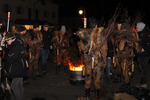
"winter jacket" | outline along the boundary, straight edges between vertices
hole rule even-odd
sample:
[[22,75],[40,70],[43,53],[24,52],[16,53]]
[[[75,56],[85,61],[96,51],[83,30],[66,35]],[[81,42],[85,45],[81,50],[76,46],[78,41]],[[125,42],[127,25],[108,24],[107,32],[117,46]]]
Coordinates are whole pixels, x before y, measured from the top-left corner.
[[11,45],[8,46],[8,54],[6,58],[6,69],[9,76],[9,78],[20,78],[25,76],[26,74],[26,69],[25,56],[24,52],[23,43],[19,38],[14,38],[11,44]]
[[107,45],[108,49],[107,50],[107,57],[111,57],[112,59],[113,55],[113,45],[111,40],[109,39],[108,38]]
[[140,56],[150,56],[150,31],[146,26],[142,31],[138,32],[139,36],[139,40],[140,48],[142,48],[146,51],[144,52],[140,52]]
[[43,47],[41,48],[48,49],[50,48],[50,45],[52,45],[52,41],[51,43],[52,37],[52,33],[48,31],[43,30],[41,31],[42,33],[43,40],[42,38],[43,42]]

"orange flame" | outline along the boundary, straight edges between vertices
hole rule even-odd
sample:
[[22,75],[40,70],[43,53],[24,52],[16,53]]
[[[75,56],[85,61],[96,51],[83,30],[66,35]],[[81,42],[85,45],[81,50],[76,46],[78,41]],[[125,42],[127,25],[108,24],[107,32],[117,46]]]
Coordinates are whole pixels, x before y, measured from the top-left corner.
[[69,69],[72,71],[82,71],[82,68],[85,66],[82,64],[78,65],[74,65],[70,62],[72,61],[68,61]]

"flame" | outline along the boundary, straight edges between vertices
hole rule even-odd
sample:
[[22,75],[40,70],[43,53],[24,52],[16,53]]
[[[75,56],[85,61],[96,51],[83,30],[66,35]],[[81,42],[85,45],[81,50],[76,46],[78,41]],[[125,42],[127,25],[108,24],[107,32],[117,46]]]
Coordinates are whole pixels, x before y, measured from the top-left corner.
[[74,65],[70,62],[72,61],[68,61],[69,69],[72,71],[82,71],[82,68],[85,66],[82,64],[78,65]]

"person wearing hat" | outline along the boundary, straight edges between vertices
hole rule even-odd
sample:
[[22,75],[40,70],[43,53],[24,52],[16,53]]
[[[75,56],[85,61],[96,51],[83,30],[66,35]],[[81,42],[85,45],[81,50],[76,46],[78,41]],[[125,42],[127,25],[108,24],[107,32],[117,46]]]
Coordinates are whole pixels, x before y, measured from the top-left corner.
[[140,77],[140,83],[136,86],[139,87],[147,88],[147,75],[148,63],[150,59],[150,31],[144,22],[138,22],[137,25],[137,31],[139,35],[139,39],[140,51],[137,57],[140,71],[141,72]]
[[34,23],[33,28],[32,30],[29,30],[28,45],[29,43],[29,70],[31,74],[31,78],[33,78],[33,79],[39,76],[40,75],[39,72],[39,68],[38,64],[41,53],[42,43],[42,34],[40,30],[39,29],[39,24],[35,24]]
[[64,68],[64,75],[68,75],[69,74],[69,70],[65,63],[66,63],[67,60],[68,62],[68,56],[69,56],[67,52],[70,52],[68,50],[69,46],[69,42],[70,34],[69,35],[67,31],[66,33],[66,26],[64,25],[62,25],[60,31],[60,56],[59,54],[60,58],[59,59],[63,62]]
[[42,36],[42,43],[41,58],[41,67],[43,74],[46,74],[47,73],[46,64],[50,51],[51,48],[52,50],[52,32],[49,31],[49,25],[50,24],[46,23],[43,25],[43,29],[41,30]]
[[26,34],[26,32],[27,32],[25,27],[24,26],[21,26],[18,28],[18,32],[22,35]]
[[28,59],[28,44],[29,46],[28,41],[29,34],[27,32],[26,28],[24,26],[20,26],[18,29],[18,33],[19,37],[23,42],[24,44],[25,54]]
[[23,86],[23,78],[26,74],[26,69],[25,56],[24,52],[23,43],[19,40],[21,39],[16,38],[13,34],[9,33],[7,33],[5,37],[5,40],[8,46],[7,45],[8,49],[8,52],[6,56],[6,60],[5,64],[6,70],[9,76],[12,80],[11,84],[11,88],[14,94],[15,98],[15,100],[23,100],[23,91],[24,93]]
[[[28,65],[29,59],[29,42],[28,44],[29,35],[25,27],[24,26],[20,26],[17,31],[18,34],[17,35],[23,43],[23,45],[25,53],[26,60],[27,68],[29,68],[29,63]],[[28,84],[28,82],[29,84],[28,79],[30,76],[27,76],[30,74],[26,74],[28,75],[24,77],[24,84]],[[27,69],[27,73],[29,73],[29,69]]]

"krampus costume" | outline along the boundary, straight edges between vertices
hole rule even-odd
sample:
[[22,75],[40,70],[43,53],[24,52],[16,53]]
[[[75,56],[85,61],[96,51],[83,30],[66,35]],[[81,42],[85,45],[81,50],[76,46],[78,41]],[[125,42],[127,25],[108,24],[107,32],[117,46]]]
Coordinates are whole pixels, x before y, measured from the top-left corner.
[[117,51],[114,58],[113,59],[114,67],[118,68],[117,69],[117,75],[118,73],[120,77],[122,71],[123,75],[126,85],[127,84],[130,82],[130,76],[132,76],[132,72],[134,72],[134,62],[133,60],[135,55],[134,54],[134,50],[137,50],[138,52],[138,36],[137,32],[133,31],[131,26],[129,24],[125,23],[123,24],[122,25],[121,30],[114,31],[114,32],[115,46],[117,50]]
[[100,71],[101,67],[105,67],[106,63],[107,47],[107,42],[103,43],[102,47],[101,44],[104,39],[104,37],[102,33],[103,27],[98,28],[96,27],[93,29],[82,29],[79,31],[77,33],[81,40],[80,40],[79,44],[79,48],[83,54],[83,61],[85,68],[85,95],[89,97],[90,95],[90,91],[92,83],[92,81],[94,81],[93,84],[94,82],[94,86],[96,93],[96,97],[99,97],[100,83]]
[[56,48],[56,57],[57,61],[56,72],[57,74],[59,72],[60,66],[62,63],[64,66],[64,73],[66,76],[67,72],[66,74],[67,69],[66,65],[68,65],[69,56],[68,52],[69,54],[68,50],[69,46],[69,36],[66,32],[66,29],[64,25],[63,24],[60,31],[56,31],[54,36],[52,40],[52,41],[55,45],[54,48]]
[[[34,29],[33,30],[30,30],[29,33],[30,34],[28,39],[29,47],[29,69],[32,73],[33,77],[36,75],[39,75],[38,70],[38,63],[40,56],[42,45],[42,35],[40,31],[34,31]],[[35,26],[34,28],[36,28],[39,26],[37,24],[37,27]]]

